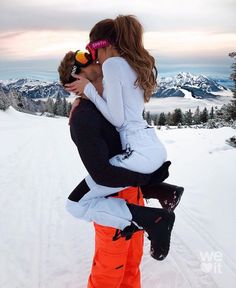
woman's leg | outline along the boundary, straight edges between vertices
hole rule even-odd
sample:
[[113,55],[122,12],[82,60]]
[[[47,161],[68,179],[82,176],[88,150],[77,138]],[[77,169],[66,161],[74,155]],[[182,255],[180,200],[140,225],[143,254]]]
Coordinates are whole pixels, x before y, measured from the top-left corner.
[[110,197],[106,197],[113,194],[126,188],[123,187],[117,188],[113,188],[100,185],[96,184],[94,180],[90,176],[86,176],[85,180],[87,184],[90,189],[90,191],[83,196],[78,202],[67,200],[67,204],[66,207],[69,213],[73,215],[74,217],[90,222],[92,221],[98,224],[122,230],[131,224],[132,216],[126,204],[126,200]]
[[166,150],[164,146],[161,142],[156,135],[154,128],[146,128],[148,129],[143,129],[136,131],[132,133],[128,131],[126,137],[127,145],[126,143],[127,149],[126,153],[117,155],[111,158],[110,161],[111,165],[122,167],[132,171],[149,174],[160,168],[167,158],[167,154]]
[[[98,198],[95,194],[95,198],[85,199],[82,198],[79,202],[75,202],[68,199],[67,201],[66,208],[69,213],[75,217],[88,222],[94,221],[98,224],[122,230],[127,226],[131,225],[132,216],[128,207],[125,200],[108,197],[109,198],[102,197]],[[91,191],[88,193],[92,193],[95,191]]]
[[[88,175],[85,180],[90,189],[91,190],[81,198],[79,202],[74,202],[67,199],[67,209],[73,216],[89,222],[93,221],[101,225],[112,227],[122,230],[131,224],[132,215],[124,200],[120,199],[115,199],[110,197],[106,198],[108,196],[124,189],[124,187],[114,188],[104,186],[96,184],[94,180]],[[139,151],[134,151],[128,156],[121,154],[110,159],[111,165],[127,168],[127,169],[145,173],[151,173],[162,165],[166,158],[166,152],[163,145],[158,145],[157,137],[154,134],[154,130],[143,129],[132,135],[132,137],[127,137],[131,144],[131,147],[138,147]],[[142,147],[141,144],[142,140],[144,142]]]

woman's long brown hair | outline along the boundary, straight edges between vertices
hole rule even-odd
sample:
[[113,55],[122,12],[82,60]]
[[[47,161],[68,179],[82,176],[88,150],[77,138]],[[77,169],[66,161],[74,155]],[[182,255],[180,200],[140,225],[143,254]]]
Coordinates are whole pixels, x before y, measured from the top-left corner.
[[157,70],[155,66],[155,60],[144,47],[143,42],[143,28],[141,24],[134,16],[130,15],[125,16],[121,15],[114,20],[112,19],[106,19],[99,22],[94,26],[90,32],[90,41],[92,42],[103,39],[107,39],[117,50],[121,57],[125,58],[128,63],[134,70],[137,74],[137,78],[134,85],[139,86],[144,90],[144,99],[147,103],[157,87],[156,78],[157,80]]

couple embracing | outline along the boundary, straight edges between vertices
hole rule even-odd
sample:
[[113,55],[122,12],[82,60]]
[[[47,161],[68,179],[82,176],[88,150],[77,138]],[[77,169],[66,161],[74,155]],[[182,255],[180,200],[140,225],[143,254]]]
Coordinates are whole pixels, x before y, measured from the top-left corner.
[[[156,88],[157,72],[154,59],[144,47],[142,39],[143,33],[143,27],[135,17],[130,15],[99,21],[90,32],[90,42],[86,48],[88,52],[77,51],[67,53],[58,68],[61,82],[67,91],[73,92],[80,96],[73,104],[70,117],[70,126],[71,136],[78,149],[81,158],[89,174],[69,195],[66,208],[75,217],[95,224],[95,251],[91,273],[88,282],[88,288],[95,288],[105,287],[114,288],[141,288],[139,265],[141,261],[143,242],[143,231],[147,232],[150,243],[150,255],[157,260],[163,260],[169,252],[171,233],[175,219],[174,210],[178,204],[184,188],[162,182],[169,176],[168,169],[170,163],[167,159],[167,153],[164,146],[158,138],[154,127],[150,127],[143,118],[144,103],[149,101]],[[158,199],[163,208],[153,208],[144,206],[143,198],[151,198]]]

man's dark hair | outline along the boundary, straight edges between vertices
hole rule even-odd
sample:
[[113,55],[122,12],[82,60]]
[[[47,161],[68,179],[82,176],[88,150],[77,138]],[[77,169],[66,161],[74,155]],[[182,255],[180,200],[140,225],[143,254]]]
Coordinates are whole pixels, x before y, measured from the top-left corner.
[[71,75],[72,69],[75,63],[75,58],[74,60],[75,53],[71,51],[67,53],[66,53],[58,68],[59,76],[60,81],[63,86],[68,83]]

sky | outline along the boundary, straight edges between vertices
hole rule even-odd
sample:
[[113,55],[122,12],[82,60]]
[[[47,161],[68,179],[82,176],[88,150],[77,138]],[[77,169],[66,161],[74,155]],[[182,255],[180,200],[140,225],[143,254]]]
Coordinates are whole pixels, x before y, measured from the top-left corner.
[[55,72],[59,62],[67,51],[72,50],[83,49],[88,41],[89,32],[95,23],[106,18],[114,18],[120,14],[129,14],[136,15],[144,27],[144,45],[155,57],[159,72],[163,73],[174,73],[178,70],[205,71],[211,71],[216,74],[229,74],[232,61],[228,56],[229,52],[235,51],[236,45],[236,23],[235,18],[236,0],[171,0],[128,0],[101,0],[97,1],[93,0],[86,1],[80,0],[1,0],[0,35],[0,79],[18,76],[29,76],[41,78],[55,77]]

